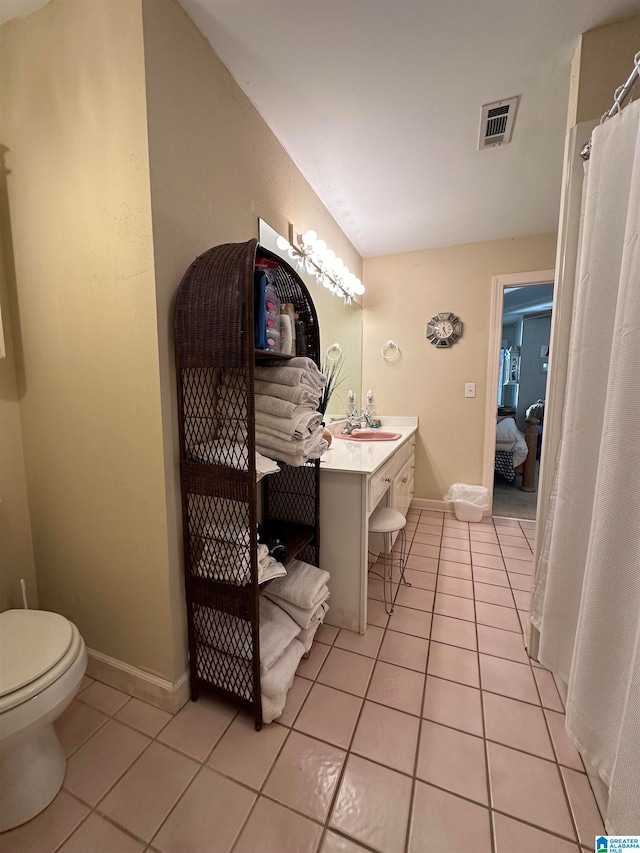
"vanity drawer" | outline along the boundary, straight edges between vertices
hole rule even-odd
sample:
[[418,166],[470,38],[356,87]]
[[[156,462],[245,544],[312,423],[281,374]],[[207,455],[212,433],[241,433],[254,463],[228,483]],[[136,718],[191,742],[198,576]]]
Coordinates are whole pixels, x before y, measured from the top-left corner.
[[401,467],[415,452],[415,436],[412,436],[399,450],[396,455],[398,457],[399,467]]
[[368,488],[368,515],[374,509],[384,494],[389,488],[392,482],[397,469],[397,462],[394,455],[377,471],[370,477]]

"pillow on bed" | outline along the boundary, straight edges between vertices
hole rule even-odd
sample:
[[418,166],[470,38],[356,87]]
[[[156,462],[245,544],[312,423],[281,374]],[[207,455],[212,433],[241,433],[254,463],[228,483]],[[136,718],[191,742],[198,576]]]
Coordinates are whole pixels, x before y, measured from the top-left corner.
[[521,434],[517,428],[515,421],[511,416],[507,418],[504,418],[497,422],[496,435],[497,441],[504,442],[515,441],[519,438]]

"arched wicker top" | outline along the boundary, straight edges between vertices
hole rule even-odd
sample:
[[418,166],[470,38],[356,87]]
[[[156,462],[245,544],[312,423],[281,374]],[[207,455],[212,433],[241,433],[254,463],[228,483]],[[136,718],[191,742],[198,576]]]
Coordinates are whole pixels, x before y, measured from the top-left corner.
[[259,246],[257,240],[253,239],[244,243],[224,244],[210,249],[194,260],[184,275],[178,290],[175,312],[175,331],[176,361],[178,368],[201,367],[245,367],[254,358],[253,339],[253,276],[256,254],[279,263],[276,281],[276,289],[282,302],[291,302],[305,327],[307,336],[307,355],[319,365],[320,353],[319,329],[316,311],[307,288],[292,267],[275,254]]

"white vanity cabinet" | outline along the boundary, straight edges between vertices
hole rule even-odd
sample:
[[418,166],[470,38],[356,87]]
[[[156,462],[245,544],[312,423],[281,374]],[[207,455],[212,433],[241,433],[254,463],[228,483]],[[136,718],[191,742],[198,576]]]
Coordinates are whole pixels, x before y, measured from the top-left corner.
[[328,624],[364,633],[367,622],[367,594],[368,552],[382,550],[381,537],[368,537],[368,518],[378,505],[391,506],[406,515],[413,495],[416,419],[405,418],[384,423],[384,428],[401,433],[401,438],[393,442],[355,442],[334,438],[330,451],[322,459],[320,467],[320,567],[330,572],[330,608],[326,620]]

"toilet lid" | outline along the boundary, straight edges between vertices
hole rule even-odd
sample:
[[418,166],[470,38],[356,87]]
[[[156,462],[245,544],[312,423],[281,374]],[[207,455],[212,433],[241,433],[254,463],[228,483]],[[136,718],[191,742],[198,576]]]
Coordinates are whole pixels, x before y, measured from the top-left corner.
[[71,645],[73,634],[71,623],[59,614],[46,611],[32,610],[10,610],[0,614],[0,698],[23,687],[41,676],[53,667],[66,653]]

